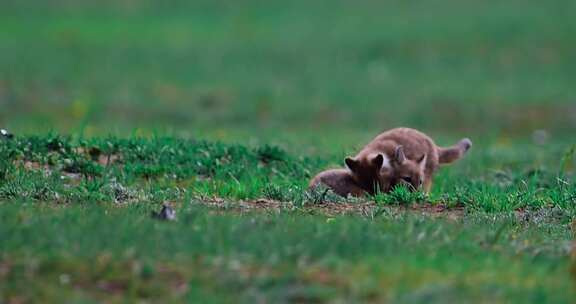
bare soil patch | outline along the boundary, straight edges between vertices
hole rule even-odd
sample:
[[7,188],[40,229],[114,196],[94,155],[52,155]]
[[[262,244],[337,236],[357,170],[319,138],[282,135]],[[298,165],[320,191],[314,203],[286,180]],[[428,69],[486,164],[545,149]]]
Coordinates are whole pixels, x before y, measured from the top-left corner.
[[[300,209],[304,212],[315,213],[321,213],[328,216],[349,215],[358,215],[371,217],[380,210],[392,214],[397,214],[409,212],[426,216],[437,217],[445,217],[456,220],[462,217],[465,212],[464,207],[452,207],[450,208],[443,204],[421,203],[415,203],[408,205],[386,205],[378,206],[374,201],[353,203],[345,202],[324,202],[316,204],[309,204]],[[198,202],[205,205],[219,210],[237,212],[241,213],[258,211],[271,212],[278,212],[283,209],[295,209],[294,205],[289,202],[282,202],[266,199],[262,199],[233,202],[218,198],[198,200]]]

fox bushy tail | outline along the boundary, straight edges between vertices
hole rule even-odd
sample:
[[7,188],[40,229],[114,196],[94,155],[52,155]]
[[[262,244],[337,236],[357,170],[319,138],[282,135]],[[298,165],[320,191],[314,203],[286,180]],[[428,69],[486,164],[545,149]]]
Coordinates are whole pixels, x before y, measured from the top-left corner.
[[445,148],[441,147],[438,148],[439,156],[439,160],[440,164],[448,164],[456,161],[463,157],[466,152],[472,147],[472,143],[470,139],[464,138],[454,145],[450,147]]

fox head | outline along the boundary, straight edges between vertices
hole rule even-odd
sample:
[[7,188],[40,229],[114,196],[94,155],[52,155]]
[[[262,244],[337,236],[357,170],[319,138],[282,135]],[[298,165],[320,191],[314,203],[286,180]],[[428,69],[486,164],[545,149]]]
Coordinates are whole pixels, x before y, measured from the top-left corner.
[[391,190],[394,186],[401,184],[405,184],[412,190],[417,190],[421,188],[424,180],[424,172],[426,165],[427,155],[425,154],[415,161],[411,160],[406,157],[402,146],[397,146],[394,151],[394,155],[390,157],[383,153],[375,153],[360,157],[346,157],[345,163],[358,183],[369,192],[374,193],[377,186],[380,191],[387,192]]
[[375,153],[362,157],[345,157],[345,164],[351,172],[354,179],[360,186],[373,195],[378,190],[386,192],[390,190],[390,183],[389,185],[390,178],[387,177],[391,174],[391,169],[390,159],[384,153]]
[[427,160],[427,154],[423,154],[415,160],[411,160],[406,157],[402,145],[395,148],[393,160],[390,162],[394,172],[391,175],[391,182],[390,180],[391,187],[401,184],[408,186],[413,191],[419,190],[423,184],[425,176],[425,171]]

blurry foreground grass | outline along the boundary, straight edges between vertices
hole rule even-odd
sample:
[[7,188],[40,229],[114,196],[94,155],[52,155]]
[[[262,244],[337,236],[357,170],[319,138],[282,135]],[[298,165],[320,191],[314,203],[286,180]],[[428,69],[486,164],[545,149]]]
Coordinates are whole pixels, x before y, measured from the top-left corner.
[[135,204],[120,209],[109,205],[92,207],[77,205],[61,209],[52,204],[0,204],[2,246],[0,282],[0,296],[7,302],[111,301],[115,302],[145,300],[154,302],[187,301],[216,302],[369,302],[445,303],[452,301],[510,303],[570,303],[575,296],[569,270],[570,228],[551,213],[520,220],[513,215],[469,214],[458,220],[414,216],[411,212],[388,215],[384,213],[374,217],[312,215],[297,210],[268,213],[218,213],[213,209],[194,204],[185,204],[179,209],[178,222],[158,222],[150,218],[147,207]]

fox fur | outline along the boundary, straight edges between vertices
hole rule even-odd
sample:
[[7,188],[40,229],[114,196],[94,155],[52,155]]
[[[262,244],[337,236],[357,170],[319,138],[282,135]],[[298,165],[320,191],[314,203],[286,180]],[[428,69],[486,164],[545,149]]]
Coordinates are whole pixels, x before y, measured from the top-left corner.
[[321,172],[312,179],[309,185],[309,188],[312,189],[316,188],[322,185],[330,189],[335,193],[341,196],[346,197],[350,196],[359,197],[365,195],[366,191],[356,184],[356,183],[352,176],[352,172],[346,169],[332,169]]
[[346,158],[345,163],[350,171],[351,177],[355,184],[372,194],[377,191],[388,192],[395,186],[399,184],[407,184],[411,189],[416,190],[422,189],[426,192],[430,191],[434,174],[441,165],[452,163],[463,157],[472,146],[472,142],[467,138],[462,139],[456,144],[450,147],[438,147],[431,138],[418,130],[407,128],[396,128],[380,134],[367,145],[355,156]]

